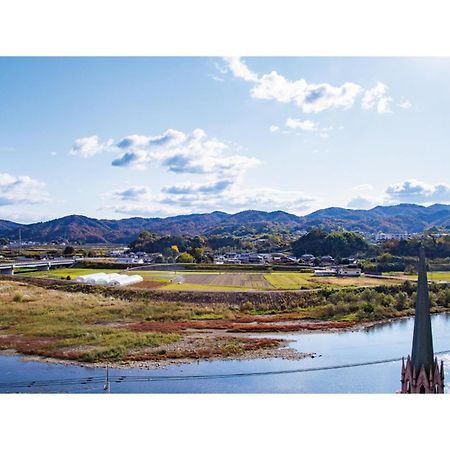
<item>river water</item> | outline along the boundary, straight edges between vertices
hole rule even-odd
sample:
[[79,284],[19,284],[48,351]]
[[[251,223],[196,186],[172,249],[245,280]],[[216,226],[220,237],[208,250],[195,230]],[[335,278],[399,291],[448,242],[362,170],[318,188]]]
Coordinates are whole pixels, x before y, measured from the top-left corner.
[[[314,352],[316,357],[298,361],[277,358],[265,359],[212,361],[170,366],[158,369],[109,369],[110,392],[115,393],[393,393],[399,389],[401,361],[395,361],[366,365],[358,365],[407,356],[411,349],[413,326],[413,318],[406,318],[364,330],[333,333],[291,334],[279,333],[265,336],[291,339],[290,346],[304,352]],[[28,361],[16,356],[0,356],[0,393],[12,392],[47,393],[104,393],[106,370],[101,368],[89,368],[77,366]],[[435,353],[442,352],[437,356],[444,361],[447,393],[450,387],[450,313],[432,316],[432,322]],[[354,367],[334,368],[329,367],[354,364]]]

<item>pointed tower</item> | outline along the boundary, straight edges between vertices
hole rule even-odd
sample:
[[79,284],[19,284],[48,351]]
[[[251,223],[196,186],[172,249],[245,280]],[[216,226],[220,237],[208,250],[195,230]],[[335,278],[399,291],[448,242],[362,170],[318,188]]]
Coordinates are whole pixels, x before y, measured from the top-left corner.
[[421,245],[419,257],[418,278],[413,339],[411,358],[409,355],[406,361],[402,360],[401,379],[401,393],[443,393],[444,389],[444,378],[443,363],[439,365],[437,360],[434,356],[430,312],[430,303],[427,278],[425,255],[423,246]]

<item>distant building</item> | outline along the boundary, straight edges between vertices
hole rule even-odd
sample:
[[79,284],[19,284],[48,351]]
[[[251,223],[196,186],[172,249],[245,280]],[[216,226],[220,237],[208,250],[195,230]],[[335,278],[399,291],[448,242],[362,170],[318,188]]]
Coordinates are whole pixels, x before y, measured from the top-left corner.
[[361,276],[362,270],[358,267],[339,267],[336,272],[337,277],[338,276],[351,277],[357,277]]
[[120,257],[115,259],[117,263],[126,264],[144,264],[144,260],[142,258],[130,257]]
[[320,262],[322,266],[330,266],[335,265],[335,261],[334,258],[328,255],[327,256],[323,256],[320,258]]
[[414,236],[410,234],[405,232],[403,233],[386,233],[380,232],[375,235],[375,241],[378,243],[389,240],[407,240],[409,239]]

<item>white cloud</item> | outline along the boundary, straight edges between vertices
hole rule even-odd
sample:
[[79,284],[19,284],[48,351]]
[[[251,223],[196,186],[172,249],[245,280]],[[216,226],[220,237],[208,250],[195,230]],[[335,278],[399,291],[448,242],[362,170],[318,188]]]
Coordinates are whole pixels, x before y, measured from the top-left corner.
[[111,208],[114,212],[128,217],[137,217],[135,216],[144,217],[167,217],[176,215],[180,214],[180,210],[177,208],[170,207],[158,205],[149,206],[147,205],[132,205],[125,204],[117,206]]
[[245,62],[238,57],[224,58],[234,76],[254,83],[251,93],[252,98],[274,100],[283,103],[294,103],[305,113],[315,113],[333,108],[339,108],[346,109],[351,107],[354,103],[356,98],[360,93],[362,89],[358,84],[351,82],[346,82],[339,86],[333,86],[327,83],[311,84],[305,80],[301,79],[294,81],[289,80],[275,71],[265,74],[260,77],[249,69]]
[[270,126],[269,131],[273,133],[276,132],[280,132],[283,134],[290,134],[294,133],[298,134],[298,131],[314,132],[318,134],[321,138],[327,138],[330,136],[330,132],[336,128],[332,125],[325,127],[321,127],[318,123],[308,119],[303,120],[301,119],[295,119],[290,117],[286,120],[283,128],[274,125]]
[[374,189],[372,185],[367,183],[363,183],[363,184],[358,185],[353,188],[353,190],[358,192],[365,191],[371,191]]
[[258,75],[251,71],[243,60],[239,57],[225,57],[224,59],[227,63],[229,68],[235,77],[241,78],[247,81],[255,81],[253,82],[259,81]]
[[[334,86],[328,83],[309,83],[305,79],[289,80],[275,70],[260,76],[252,71],[243,60],[238,57],[224,58],[229,70],[234,76],[254,84],[250,91],[252,97],[257,99],[274,100],[281,103],[293,103],[305,113],[316,113],[331,109],[348,109],[353,106],[358,96],[363,94],[361,107],[366,110],[376,109],[381,114],[392,112],[391,105],[394,99],[387,94],[388,87],[379,81],[373,88],[366,89],[354,82],[348,81],[339,86]],[[400,108],[407,109],[412,105],[408,100],[402,98],[397,104]]]
[[113,192],[112,196],[118,200],[127,201],[141,201],[150,200],[154,198],[152,194],[150,189],[146,186],[132,186],[127,188],[119,190]]
[[390,103],[394,100],[389,96],[387,94],[387,86],[379,81],[374,87],[365,91],[361,104],[362,108],[366,110],[370,110],[376,107],[377,112],[381,114],[389,112],[392,112],[390,108]]
[[38,212],[24,211],[17,211],[14,207],[13,211],[7,209],[8,207],[4,208],[6,209],[2,209],[2,214],[1,218],[4,220],[8,220],[14,222],[22,224],[28,224],[47,221],[54,219],[54,216],[46,215]]
[[450,186],[446,184],[430,184],[412,179],[406,181],[388,186],[385,192],[390,203],[397,202],[408,202],[424,204],[439,202],[447,203],[450,202]]
[[377,205],[377,202],[370,198],[362,196],[358,196],[353,198],[348,202],[347,207],[353,209],[370,209]]
[[180,195],[193,194],[217,194],[222,192],[230,187],[234,184],[234,180],[223,179],[204,184],[198,184],[189,182],[187,183],[174,185],[170,186],[166,186],[162,188],[162,192],[170,194]]
[[[183,143],[186,139],[186,135],[182,132],[172,129],[168,129],[163,134],[155,136],[135,135],[131,135],[121,139],[116,146],[122,149],[137,148],[146,149],[150,147],[154,147],[174,146]],[[205,133],[201,130],[194,130],[194,133],[197,132],[201,134]]]
[[15,176],[5,173],[0,173],[0,206],[20,204],[37,204],[48,200],[48,195],[45,189],[45,184],[28,176]]
[[83,157],[84,158],[88,158],[105,151],[110,149],[113,143],[113,140],[109,140],[103,143],[100,143],[98,137],[94,135],[89,137],[81,138],[77,139],[74,143],[72,147],[69,151],[69,154]]
[[151,161],[151,157],[147,151],[143,149],[136,148],[122,154],[117,158],[113,160],[111,164],[118,167],[131,167],[140,170],[144,170]]
[[411,108],[412,104],[410,101],[404,98],[401,98],[397,105],[398,106],[403,109],[407,109]]
[[228,210],[238,211],[244,209],[255,209],[268,211],[279,210],[285,210],[291,212],[298,213],[308,208],[316,200],[311,197],[306,195],[300,191],[292,191],[269,188],[241,189],[235,189],[231,190],[223,196],[223,201]]
[[319,128],[317,123],[310,120],[304,120],[288,118],[286,121],[285,126],[291,129],[299,129],[303,131],[315,131]]
[[361,91],[361,87],[355,83],[347,82],[340,86],[336,87],[326,83],[316,84],[310,84],[303,79],[295,81],[291,81],[280,75],[275,70],[270,73],[263,75],[251,90],[251,94],[253,98],[262,99],[272,99],[282,103],[295,103],[304,113],[317,113],[328,109],[339,108],[346,109],[350,108]]
[[230,212],[236,212],[246,209],[256,209],[271,211],[280,209],[299,213],[310,207],[314,199],[298,191],[287,191],[268,188],[246,189],[226,180],[219,181],[203,184],[188,183],[164,187],[159,194],[151,194],[150,189],[142,186],[136,186],[114,192],[113,197],[121,202],[113,207],[114,211],[127,215],[142,215],[151,216],[185,214],[207,212],[218,209]]
[[374,187],[371,184],[366,183],[355,186],[351,190],[352,199],[348,202],[347,207],[353,209],[370,209],[380,204],[383,204],[385,201],[382,196],[376,196]]
[[185,174],[204,174],[213,175],[220,178],[227,177],[236,177],[242,174],[250,168],[254,167],[260,163],[256,158],[240,155],[229,155],[224,152],[229,148],[226,144],[216,139],[207,138],[206,133],[200,129],[195,130],[189,135],[170,129],[161,135],[157,137],[136,135],[125,137],[116,145],[121,149],[127,150],[113,161],[112,165],[116,166],[143,169],[152,163],[156,163],[174,173]]

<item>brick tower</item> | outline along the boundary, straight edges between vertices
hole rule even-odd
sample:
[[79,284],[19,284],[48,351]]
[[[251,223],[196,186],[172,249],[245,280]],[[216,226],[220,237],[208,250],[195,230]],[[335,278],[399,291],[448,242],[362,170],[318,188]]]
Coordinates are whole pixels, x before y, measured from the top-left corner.
[[402,360],[401,379],[401,393],[444,393],[444,376],[443,361],[439,364],[437,360],[434,356],[430,312],[430,305],[424,248],[422,246],[420,250],[418,274],[418,281],[416,302],[412,352],[406,361]]

